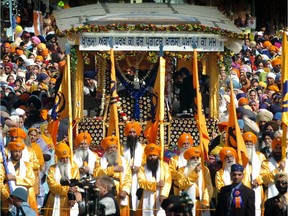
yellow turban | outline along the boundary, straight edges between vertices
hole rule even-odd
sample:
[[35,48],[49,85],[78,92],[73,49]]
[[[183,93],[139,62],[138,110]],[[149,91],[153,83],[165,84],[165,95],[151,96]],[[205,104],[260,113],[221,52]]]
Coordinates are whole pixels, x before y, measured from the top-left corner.
[[237,158],[237,154],[235,149],[231,147],[224,147],[220,150],[219,155],[220,159],[223,163],[225,160],[226,156],[230,154],[234,156],[235,160]]
[[243,135],[243,138],[245,142],[248,141],[252,141],[253,144],[256,144],[257,142],[257,136],[253,133],[249,131],[247,133],[246,131]]
[[191,135],[187,133],[183,133],[178,139],[178,147],[180,148],[184,145],[182,144],[188,141],[190,144],[191,146],[194,142],[194,141]]
[[79,134],[78,134],[75,139],[74,142],[76,148],[78,147],[81,142],[85,140],[87,145],[90,145],[92,141],[92,139],[91,135],[87,132],[83,132]]
[[192,157],[200,157],[201,155],[201,149],[198,147],[192,147],[188,149],[184,152],[184,157],[187,161],[188,160]]
[[161,150],[161,148],[157,145],[153,143],[151,143],[147,145],[146,146],[144,150],[146,156],[155,155],[160,156]]
[[37,45],[37,49],[42,49],[43,50],[47,48],[45,44],[44,43],[40,43]]
[[130,122],[129,122],[125,125],[124,134],[126,137],[128,136],[131,129],[134,128],[137,135],[139,136],[142,130],[142,127],[141,126],[138,122],[132,121]]
[[265,89],[266,89],[267,85],[264,81],[259,81],[259,86],[260,86]]
[[61,142],[56,146],[55,151],[56,156],[57,154],[58,159],[69,157],[70,157],[70,151],[71,151],[69,146],[65,143],[63,142]]
[[37,56],[36,55],[35,60],[38,59],[43,62],[43,60],[44,60],[42,56]]
[[10,127],[9,134],[11,137],[18,137],[24,140],[25,139],[27,135],[25,131],[24,130],[20,128],[12,127],[11,129]]
[[28,133],[29,135],[32,131],[36,131],[38,135],[39,132],[37,128],[29,128]]
[[118,140],[116,136],[108,136],[104,138],[101,142],[101,146],[105,151],[109,146],[113,145],[117,145],[118,144]]

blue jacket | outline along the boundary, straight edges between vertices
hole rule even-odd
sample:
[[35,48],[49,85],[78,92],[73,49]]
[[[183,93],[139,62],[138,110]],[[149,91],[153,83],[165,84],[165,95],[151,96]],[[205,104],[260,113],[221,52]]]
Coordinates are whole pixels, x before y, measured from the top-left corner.
[[[36,216],[36,215],[35,211],[31,209],[31,208],[27,202],[24,202],[20,205],[19,210],[19,216]],[[17,209],[14,205],[11,210],[8,212],[8,216],[16,216],[17,214]],[[21,212],[21,209],[24,210],[22,211]],[[24,214],[22,213],[23,212],[24,212]]]

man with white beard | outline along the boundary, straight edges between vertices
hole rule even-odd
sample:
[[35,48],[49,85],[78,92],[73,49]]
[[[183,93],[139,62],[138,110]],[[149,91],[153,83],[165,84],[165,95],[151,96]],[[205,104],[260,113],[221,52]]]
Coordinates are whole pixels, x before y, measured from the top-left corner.
[[74,141],[74,145],[76,148],[74,155],[74,161],[78,166],[80,174],[80,178],[87,177],[88,177],[93,174],[95,163],[98,159],[98,155],[90,150],[89,147],[92,141],[92,139],[91,135],[87,132],[83,132],[79,134],[78,134],[75,139]]
[[262,177],[260,174],[261,166],[262,162],[266,159],[264,154],[258,151],[257,152],[255,146],[257,143],[257,137],[254,133],[250,132],[244,132],[243,137],[245,144],[249,160],[249,164],[246,165],[244,177],[243,182],[246,186],[254,190],[255,194],[255,216],[261,216],[261,206],[264,200],[264,193],[262,185],[263,183]]
[[[50,190],[45,208],[46,210],[44,215],[47,216],[55,215],[56,216],[71,216],[69,215],[77,216],[79,213],[78,204],[76,203],[82,200],[81,194],[76,186],[60,185],[64,181],[70,181],[71,179],[75,179],[79,180],[80,176],[78,166],[74,161],[70,162],[70,147],[65,143],[63,142],[58,144],[55,148],[55,153],[58,159],[58,162],[50,167],[48,171],[47,180],[48,185]],[[74,199],[68,199],[68,195],[74,197]]]
[[236,160],[237,154],[235,149],[231,147],[224,147],[220,150],[219,155],[220,159],[222,162],[222,168],[216,172],[215,180],[215,184],[217,192],[218,194],[220,191],[220,190],[223,186],[230,185],[231,183],[231,179],[230,174],[231,170],[231,166],[236,163]]
[[179,187],[177,179],[178,170],[181,168],[186,166],[187,165],[187,161],[184,157],[184,152],[188,149],[193,145],[194,141],[191,135],[187,133],[183,133],[183,134],[179,136],[178,141],[178,148],[180,152],[180,154],[172,157],[171,158],[169,162],[169,168],[171,173],[172,179],[172,183],[173,191],[174,195],[180,195]]
[[114,181],[116,188],[118,198],[117,200],[120,207],[120,215],[122,216],[129,215],[129,198],[130,190],[132,182],[130,165],[125,158],[118,154],[118,141],[117,137],[113,136],[106,136],[101,142],[101,146],[105,152],[103,156],[96,162],[93,174],[95,178],[96,177],[103,176],[108,176],[114,179]]
[[[193,201],[194,203],[193,211],[193,215],[206,215],[210,211],[205,211],[205,209],[209,209],[210,202],[213,194],[213,186],[211,180],[210,171],[206,166],[202,167],[201,160],[201,149],[198,147],[192,147],[184,152],[184,157],[187,161],[187,165],[179,169],[179,173],[180,175],[178,179],[179,189],[186,192]],[[205,187],[204,189],[203,184]]]
[[132,182],[130,194],[132,209],[135,212],[138,205],[138,200],[136,194],[138,187],[139,189],[138,180],[138,173],[139,169],[142,165],[143,157],[145,157],[144,152],[144,150],[145,146],[138,141],[139,136],[142,130],[141,125],[137,122],[133,121],[126,123],[124,130],[124,134],[127,138],[127,140],[126,145],[122,145],[122,154],[126,160],[127,160],[130,165],[130,167],[132,174]]
[[264,185],[268,185],[265,196],[268,199],[273,197],[277,195],[278,191],[275,185],[274,180],[275,175],[280,172],[288,172],[288,161],[286,158],[282,158],[282,142],[281,138],[277,137],[273,139],[272,144],[272,151],[271,156],[267,159],[263,161],[261,168],[261,174],[263,181]]

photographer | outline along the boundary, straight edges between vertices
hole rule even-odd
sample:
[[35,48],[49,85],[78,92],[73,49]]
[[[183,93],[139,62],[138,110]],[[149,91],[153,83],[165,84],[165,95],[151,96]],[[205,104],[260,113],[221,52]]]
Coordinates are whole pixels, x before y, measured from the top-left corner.
[[114,185],[114,183],[113,179],[107,176],[101,176],[96,179],[95,186],[99,191],[100,201],[99,203],[105,207],[105,209],[102,215],[104,215],[109,216],[107,215],[114,216],[120,216],[120,210],[117,202],[112,192],[112,189]]

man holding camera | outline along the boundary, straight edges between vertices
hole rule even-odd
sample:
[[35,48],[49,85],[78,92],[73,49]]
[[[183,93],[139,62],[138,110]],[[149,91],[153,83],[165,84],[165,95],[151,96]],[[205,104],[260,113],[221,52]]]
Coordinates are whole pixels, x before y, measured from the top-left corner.
[[106,136],[101,142],[101,146],[105,152],[103,156],[96,162],[94,172],[94,176],[97,177],[104,176],[108,176],[114,179],[114,181],[116,188],[118,199],[118,203],[120,207],[121,216],[129,215],[129,199],[128,195],[129,195],[132,182],[130,165],[125,158],[120,155],[120,149],[118,149],[118,141],[117,137],[113,136]]
[[97,206],[97,211],[98,209],[97,215],[116,216],[120,216],[120,211],[119,206],[112,191],[114,184],[113,179],[107,176],[101,176],[96,179],[95,185],[96,189],[98,189],[100,198],[99,203],[100,205]]
[[47,182],[50,189],[50,193],[49,193],[47,201],[46,206],[45,216],[56,215],[66,216],[71,215],[78,215],[78,206],[77,202],[81,201],[82,197],[78,190],[77,186],[67,185],[66,182],[70,182],[71,179],[79,179],[80,177],[79,171],[78,167],[76,163],[70,160],[70,147],[66,143],[62,142],[56,146],[55,151],[56,156],[57,154],[58,161],[55,165],[51,166],[48,171]]

